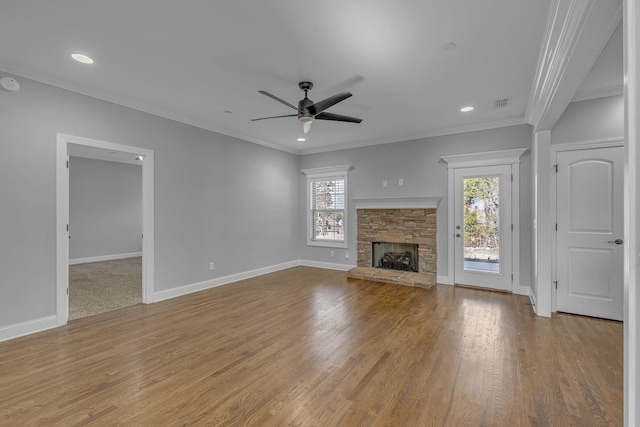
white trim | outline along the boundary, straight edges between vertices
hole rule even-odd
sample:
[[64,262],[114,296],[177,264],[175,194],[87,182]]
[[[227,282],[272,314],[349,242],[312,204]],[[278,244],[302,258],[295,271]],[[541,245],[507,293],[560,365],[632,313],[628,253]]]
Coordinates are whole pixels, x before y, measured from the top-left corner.
[[535,297],[537,301],[536,312],[539,316],[550,317],[552,310],[551,292],[553,276],[552,272],[551,253],[552,226],[551,209],[552,199],[550,193],[552,172],[550,151],[551,143],[551,130],[535,132],[533,139],[533,163],[532,168],[534,183],[533,195],[534,199],[534,232],[533,253],[534,261],[532,266],[534,273],[534,278],[536,293]]
[[335,263],[331,263],[309,260],[299,260],[299,265],[303,266],[319,268],[333,270],[343,271],[347,271],[351,269],[356,267],[356,265],[341,264]]
[[531,291],[529,287],[520,285],[520,286],[515,287],[514,285],[513,293],[519,295],[530,296],[531,292]]
[[322,167],[317,168],[305,169],[300,171],[310,179],[323,178],[341,176],[346,176],[351,168],[353,166],[347,165],[340,165],[342,166]]
[[66,164],[67,160],[68,144],[74,144],[114,151],[129,153],[135,156],[145,156],[142,165],[142,207],[143,223],[142,298],[143,303],[153,303],[154,289],[154,163],[154,152],[151,150],[81,137],[58,133],[56,151],[56,311],[57,325],[63,325],[67,323],[68,317],[68,276],[69,254],[68,232],[67,227],[69,219],[69,170]]
[[181,113],[183,112],[170,110],[147,104],[139,102],[141,101],[125,97],[106,91],[91,88],[81,87],[77,85],[50,78],[2,63],[0,63],[0,71],[19,76],[52,86],[129,108],[159,117],[168,119],[235,138],[267,147],[297,155],[301,154],[300,150],[285,147],[278,145],[241,133],[219,128],[212,123],[201,120],[196,120]]
[[300,261],[298,260],[260,268],[244,272],[233,274],[218,278],[195,283],[155,292],[154,297],[155,302],[166,300],[212,288],[229,284],[239,281],[263,275],[290,268],[295,267],[300,265]]
[[69,257],[69,233],[67,227],[69,223],[69,171],[67,164],[69,158],[67,154],[67,143],[58,133],[56,144],[56,256],[56,321],[58,326],[66,324],[68,319],[68,296],[67,292],[69,279],[68,273]]
[[616,147],[624,146],[624,139],[620,137],[618,138],[607,138],[573,142],[567,143],[556,144],[552,144],[551,147],[552,152],[570,151],[589,149],[603,148]]
[[530,149],[526,148],[518,148],[516,149],[511,149],[464,154],[441,156],[441,160],[447,163],[448,169],[454,169],[468,167],[476,167],[515,164],[520,163],[520,158]]
[[623,26],[624,36],[624,73],[626,82],[625,89],[625,203],[625,264],[624,268],[625,294],[624,340],[624,415],[626,427],[640,426],[640,362],[639,358],[640,346],[640,293],[638,289],[640,285],[640,226],[638,216],[640,209],[640,172],[639,168],[640,134],[640,60],[638,56],[640,49],[640,3],[636,0],[624,0]]
[[448,238],[447,259],[447,284],[454,284],[455,278],[455,240],[453,231],[455,224],[455,170],[461,168],[507,165],[511,165],[511,173],[513,177],[511,198],[513,231],[512,236],[512,272],[513,276],[512,291],[520,288],[520,225],[519,206],[520,202],[519,189],[520,182],[519,173],[519,165],[521,156],[528,152],[529,148],[512,149],[443,156],[440,158],[447,163],[448,173],[448,217],[447,234]]
[[535,296],[533,292],[532,293],[530,288],[529,290],[529,299],[531,303],[534,313],[538,314],[537,313],[536,306],[536,300]]
[[454,285],[453,281],[448,278],[450,277],[446,276],[442,276],[438,275],[436,281],[437,284],[448,285]]
[[398,197],[376,198],[355,198],[351,199],[356,210],[357,209],[408,209],[413,208],[417,209],[424,208],[437,208],[442,198],[441,196],[436,196],[432,197]]
[[45,317],[2,327],[0,327],[0,342],[39,332],[45,330],[54,328],[58,326],[57,319],[55,315]]
[[550,5],[543,44],[538,61],[536,73],[525,115],[526,121],[532,125],[536,131],[549,130],[553,127],[573,97],[600,54],[611,34],[616,27],[622,15],[622,5],[616,1],[605,2],[597,0],[554,0]]
[[596,99],[608,97],[613,96],[620,96],[624,94],[624,85],[617,85],[613,86],[580,91],[576,93],[571,102],[577,102]]
[[130,253],[126,253],[107,255],[79,258],[69,259],[69,265],[74,265],[88,263],[106,261],[124,259],[130,258],[141,257],[143,253],[141,252],[134,252]]
[[[306,177],[306,195],[304,203],[307,218],[305,234],[306,232],[306,246],[336,248],[348,248],[348,233],[349,203],[348,196],[349,192],[348,187],[348,172],[351,168],[350,164],[338,166],[324,167],[300,170]],[[318,239],[314,240],[312,237],[312,226],[313,220],[309,203],[310,199],[310,183],[325,180],[337,180],[340,179],[344,180],[344,212],[343,225],[344,241],[335,241]]]

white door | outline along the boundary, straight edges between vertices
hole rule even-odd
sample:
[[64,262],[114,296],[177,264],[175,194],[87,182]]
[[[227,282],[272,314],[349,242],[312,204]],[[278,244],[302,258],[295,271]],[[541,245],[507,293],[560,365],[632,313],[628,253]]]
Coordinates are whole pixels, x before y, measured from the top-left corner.
[[455,283],[507,291],[512,291],[512,267],[511,250],[512,236],[511,205],[511,165],[506,165],[468,168],[457,168],[454,173],[455,263]]
[[623,208],[623,147],[611,147],[594,149],[558,152],[557,157],[558,166],[557,178],[557,311],[618,320],[623,320]]

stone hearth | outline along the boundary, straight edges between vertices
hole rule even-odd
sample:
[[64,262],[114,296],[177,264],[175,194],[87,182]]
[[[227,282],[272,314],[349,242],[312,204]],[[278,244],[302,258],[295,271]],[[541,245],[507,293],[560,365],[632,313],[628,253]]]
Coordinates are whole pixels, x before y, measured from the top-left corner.
[[[436,208],[392,208],[374,209],[357,209],[357,250],[358,254],[357,267],[349,271],[348,277],[417,287],[430,288],[436,283],[437,252],[436,243]],[[372,265],[372,242],[411,243],[418,244],[418,273],[375,268]]]

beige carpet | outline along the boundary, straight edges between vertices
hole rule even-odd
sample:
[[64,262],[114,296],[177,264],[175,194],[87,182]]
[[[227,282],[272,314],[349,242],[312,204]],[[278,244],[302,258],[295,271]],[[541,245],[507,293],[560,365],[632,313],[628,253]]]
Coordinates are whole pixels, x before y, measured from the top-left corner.
[[69,321],[141,303],[142,299],[142,286],[141,271],[142,257],[72,265],[69,266]]

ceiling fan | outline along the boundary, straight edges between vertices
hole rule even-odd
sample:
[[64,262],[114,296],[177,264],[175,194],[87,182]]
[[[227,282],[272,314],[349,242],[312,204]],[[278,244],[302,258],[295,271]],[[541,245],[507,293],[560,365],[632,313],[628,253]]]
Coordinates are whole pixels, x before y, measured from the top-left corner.
[[351,92],[342,92],[316,103],[308,98],[308,91],[312,89],[313,83],[307,81],[299,82],[299,88],[305,92],[304,99],[300,100],[297,107],[289,103],[274,95],[262,90],[258,92],[263,94],[285,105],[297,110],[297,114],[266,117],[253,119],[250,121],[256,121],[268,119],[287,117],[298,117],[298,119],[303,126],[303,131],[305,134],[309,133],[312,123],[316,120],[326,120],[339,121],[353,123],[360,123],[362,119],[336,114],[325,112],[326,109],[352,96]]

